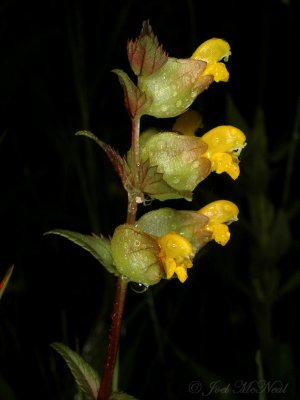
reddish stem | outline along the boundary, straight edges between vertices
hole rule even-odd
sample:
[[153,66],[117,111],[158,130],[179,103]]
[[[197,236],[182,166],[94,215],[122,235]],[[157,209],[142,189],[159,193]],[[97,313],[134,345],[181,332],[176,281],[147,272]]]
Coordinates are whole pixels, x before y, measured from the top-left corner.
[[[120,335],[124,306],[127,288],[127,282],[118,276],[116,284],[116,291],[113,309],[111,317],[111,323],[108,341],[108,346],[106,352],[103,372],[97,400],[108,400],[110,395],[111,388],[116,359],[119,347]],[[132,158],[131,163],[131,170],[133,181],[133,192],[128,192],[128,199],[127,222],[128,223],[133,225],[136,219],[137,207],[137,199],[135,191],[139,183],[139,144],[140,122],[140,118],[138,117],[132,119],[132,133],[131,154]]]
[[116,283],[116,291],[114,304],[112,313],[111,318],[111,324],[110,328],[108,346],[106,351],[103,374],[101,379],[101,383],[97,399],[100,400],[108,400],[110,394],[113,375],[116,359],[119,347],[120,334],[125,300],[127,288],[127,282],[120,277],[118,277]]

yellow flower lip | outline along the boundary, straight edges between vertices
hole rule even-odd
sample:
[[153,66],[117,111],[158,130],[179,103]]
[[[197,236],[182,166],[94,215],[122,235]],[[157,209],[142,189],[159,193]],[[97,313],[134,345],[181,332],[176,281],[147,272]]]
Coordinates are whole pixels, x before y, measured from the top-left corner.
[[231,178],[236,180],[239,175],[240,171],[238,164],[239,164],[239,156],[242,150],[246,145],[246,138],[243,132],[238,128],[228,125],[222,125],[224,126],[219,126],[211,130],[202,136],[201,140],[205,142],[208,146],[208,150],[201,156],[210,160],[212,165],[211,170],[219,174],[226,171],[231,177]]
[[197,212],[208,217],[209,219],[206,229],[212,233],[212,239],[223,246],[226,245],[230,238],[230,232],[228,226],[231,223],[238,220],[238,215],[239,211],[237,206],[233,203],[227,200],[219,200],[206,205]]
[[192,267],[192,263],[191,258],[194,256],[191,243],[184,237],[174,232],[171,232],[158,238],[157,241],[160,247],[160,251],[158,255],[162,263],[166,273],[166,278],[169,279],[173,277],[175,273],[182,284],[187,278],[187,274],[186,269]]

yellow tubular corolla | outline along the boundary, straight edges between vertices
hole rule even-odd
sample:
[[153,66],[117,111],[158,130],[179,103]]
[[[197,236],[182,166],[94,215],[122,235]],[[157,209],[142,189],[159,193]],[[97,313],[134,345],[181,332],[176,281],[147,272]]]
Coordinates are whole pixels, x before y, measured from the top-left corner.
[[193,59],[200,60],[207,62],[207,66],[205,70],[201,75],[213,75],[215,82],[223,81],[226,82],[229,80],[229,74],[224,63],[218,62],[224,59],[226,62],[231,54],[230,49],[229,43],[221,39],[217,38],[213,38],[206,41],[199,46],[193,54],[191,58]]
[[206,229],[212,232],[212,239],[218,243],[224,246],[228,242],[230,238],[230,234],[228,226],[231,222],[239,220],[238,219],[239,208],[233,203],[227,200],[218,200],[207,205],[199,210],[198,213],[207,216],[209,219]]
[[158,255],[164,267],[166,274],[166,278],[169,279],[173,277],[175,273],[182,284],[187,278],[187,274],[186,269],[192,267],[192,263],[191,259],[193,256],[192,245],[188,240],[176,233],[171,232],[158,238],[157,240],[160,247],[160,251]]
[[231,178],[235,180],[239,176],[240,170],[238,165],[239,163],[239,156],[242,150],[246,145],[246,137],[242,131],[232,126],[219,126],[204,134],[201,138],[208,146],[208,150],[201,156],[210,160],[212,165],[211,170],[219,174],[225,172],[229,174]]

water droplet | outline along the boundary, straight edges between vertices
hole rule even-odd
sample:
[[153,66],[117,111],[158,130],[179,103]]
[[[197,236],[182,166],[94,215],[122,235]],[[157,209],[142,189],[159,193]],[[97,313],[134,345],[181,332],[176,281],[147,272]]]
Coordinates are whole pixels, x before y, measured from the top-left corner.
[[172,183],[175,184],[179,183],[180,179],[178,176],[174,176],[172,179]]
[[177,100],[176,103],[176,107],[180,107],[182,105],[182,101],[181,100]]
[[127,281],[128,281],[128,277],[124,275],[122,275],[121,278],[122,280]]
[[137,247],[141,246],[140,245],[140,241],[139,240],[135,240],[134,245]]
[[132,290],[136,293],[143,293],[147,290],[149,286],[145,285],[141,283],[134,282],[130,282],[129,285],[131,289]]

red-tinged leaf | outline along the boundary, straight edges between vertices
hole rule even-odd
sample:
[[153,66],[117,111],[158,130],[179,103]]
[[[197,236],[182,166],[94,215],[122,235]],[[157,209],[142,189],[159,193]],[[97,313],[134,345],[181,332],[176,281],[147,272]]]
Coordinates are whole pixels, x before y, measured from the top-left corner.
[[14,267],[14,265],[10,266],[12,267],[9,267],[4,277],[0,283],[0,299],[1,299],[4,292],[7,286],[13,271]]
[[123,88],[124,92],[124,100],[125,106],[131,117],[132,118],[139,117],[137,116],[142,116],[147,106],[151,104],[151,100],[148,99],[145,93],[141,92],[138,87],[134,84],[127,74],[122,70],[118,69],[114,69],[112,72],[116,73]]
[[149,23],[149,21],[144,21],[140,35],[135,41],[130,40],[127,46],[128,58],[132,69],[137,76],[147,76],[155,72],[165,64],[168,58],[167,54],[159,44],[156,36],[155,36]]
[[83,131],[79,131],[75,133],[75,135],[80,136],[85,136],[95,141],[104,151],[111,162],[115,170],[121,179],[124,186],[127,181],[129,170],[129,168],[125,159],[121,157],[119,153],[113,148],[109,145],[102,141],[95,135],[92,132],[84,130]]

